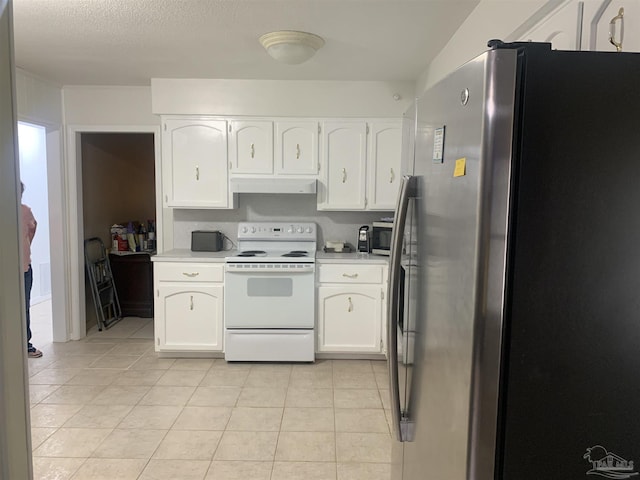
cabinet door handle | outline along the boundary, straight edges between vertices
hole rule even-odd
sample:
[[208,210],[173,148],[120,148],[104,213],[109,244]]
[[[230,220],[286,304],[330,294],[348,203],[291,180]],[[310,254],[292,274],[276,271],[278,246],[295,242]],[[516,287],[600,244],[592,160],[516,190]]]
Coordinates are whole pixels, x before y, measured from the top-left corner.
[[342,168],[342,183],[346,183],[347,175],[346,168]]
[[348,278],[352,278],[354,279],[358,277],[358,273],[352,274],[343,273],[342,276]]
[[199,176],[200,178],[199,171],[199,167],[200,166],[196,165],[196,180],[199,181]]
[[353,310],[353,305],[351,297],[348,297],[348,312],[352,312]]
[[194,272],[190,273],[186,272],[183,272],[183,275],[191,278],[195,277],[199,275],[199,272]]
[[193,310],[194,309],[193,296],[190,296],[190,310]]
[[[624,34],[624,9],[622,6],[619,10],[618,15],[612,18],[609,24],[609,39],[610,43],[616,47],[616,52],[621,52]],[[616,23],[619,19],[620,23],[620,32],[619,41],[616,40]]]
[[390,183],[393,183],[395,179],[395,174],[393,168],[391,168],[390,171]]
[[300,157],[300,146],[298,143],[296,146],[296,159],[299,159]]
[[251,145],[251,158],[254,158],[255,152],[255,147],[253,143]]

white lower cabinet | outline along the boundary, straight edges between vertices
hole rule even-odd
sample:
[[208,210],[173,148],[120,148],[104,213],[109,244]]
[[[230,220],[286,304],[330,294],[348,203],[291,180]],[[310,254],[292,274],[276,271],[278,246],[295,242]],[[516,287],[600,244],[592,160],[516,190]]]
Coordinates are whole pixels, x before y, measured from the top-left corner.
[[383,340],[383,324],[385,304],[385,291],[384,274],[386,267],[378,265],[328,264],[319,266],[317,297],[318,306],[317,319],[317,332],[318,336],[317,351],[325,353],[384,353],[386,349]]
[[154,299],[155,335],[155,350],[159,352],[221,352],[223,348],[223,265],[184,263],[161,263],[155,262],[154,270],[155,295]]

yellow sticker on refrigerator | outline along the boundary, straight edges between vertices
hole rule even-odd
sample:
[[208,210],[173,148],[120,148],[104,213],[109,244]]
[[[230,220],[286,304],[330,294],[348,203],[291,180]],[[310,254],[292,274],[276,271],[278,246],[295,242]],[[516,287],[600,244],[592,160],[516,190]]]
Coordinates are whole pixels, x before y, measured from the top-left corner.
[[454,177],[458,177],[465,176],[466,174],[466,158],[464,157],[456,160],[455,167],[453,175]]

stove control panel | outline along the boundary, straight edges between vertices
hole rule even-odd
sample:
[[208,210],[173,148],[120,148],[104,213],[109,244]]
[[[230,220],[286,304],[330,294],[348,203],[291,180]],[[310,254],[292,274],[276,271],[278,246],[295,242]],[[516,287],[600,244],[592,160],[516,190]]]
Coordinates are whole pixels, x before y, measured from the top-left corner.
[[238,226],[238,239],[264,240],[301,241],[316,241],[316,227],[315,223],[260,222],[241,222]]

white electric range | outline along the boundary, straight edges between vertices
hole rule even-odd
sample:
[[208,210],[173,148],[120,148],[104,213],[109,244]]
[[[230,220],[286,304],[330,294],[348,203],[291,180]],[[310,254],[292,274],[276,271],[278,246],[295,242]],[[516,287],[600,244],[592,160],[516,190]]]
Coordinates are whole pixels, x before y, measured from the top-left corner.
[[225,258],[225,360],[230,361],[292,361],[309,362],[315,359],[315,255],[317,243],[316,225],[312,223],[264,222],[243,222],[238,225],[238,254]]

